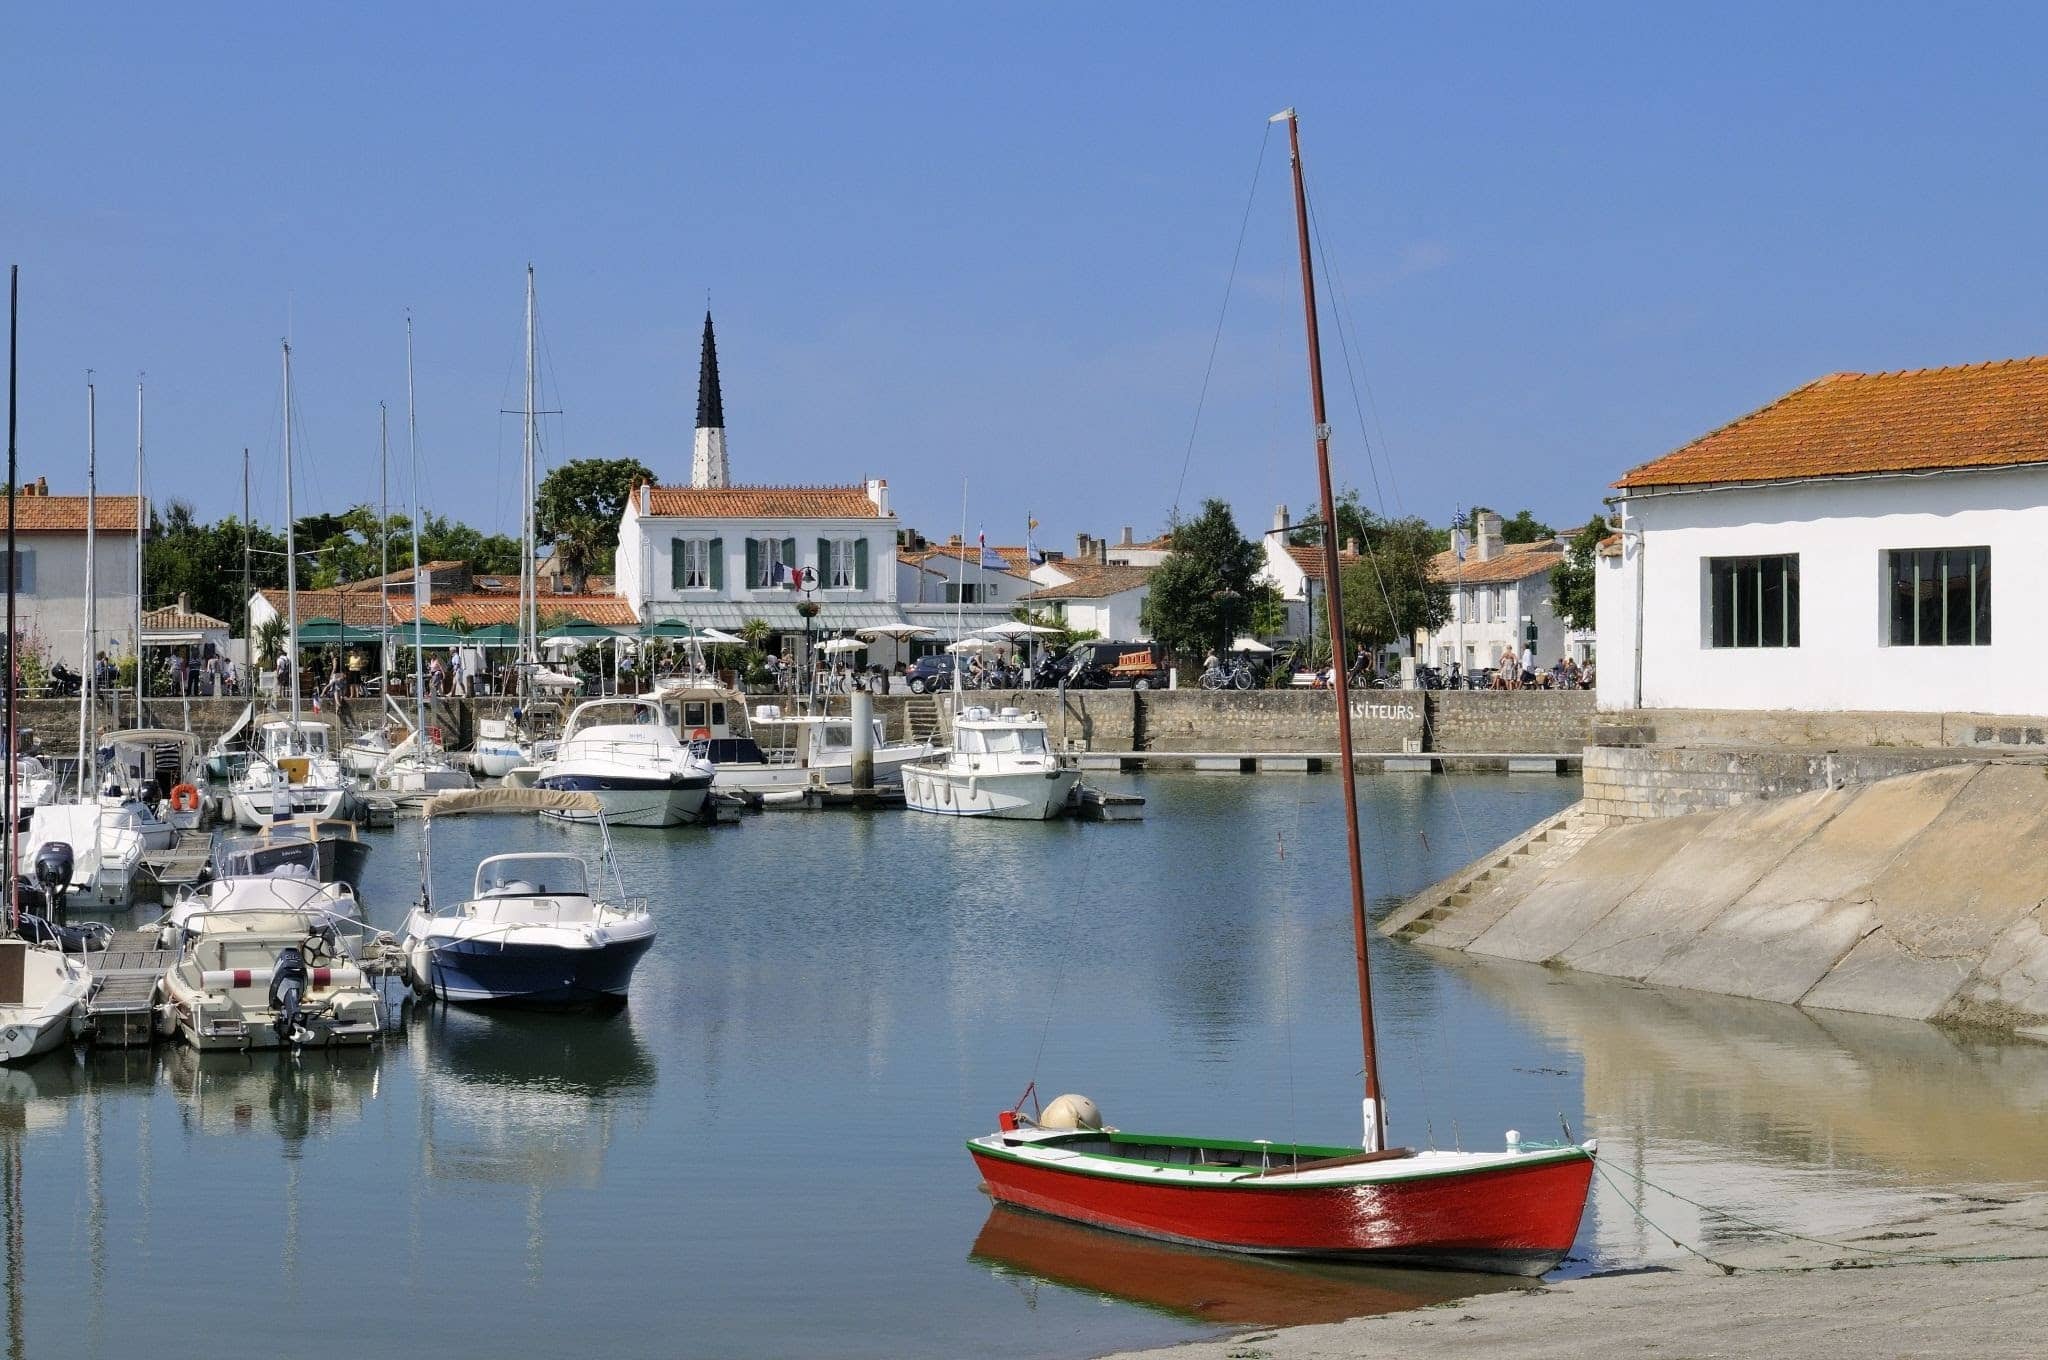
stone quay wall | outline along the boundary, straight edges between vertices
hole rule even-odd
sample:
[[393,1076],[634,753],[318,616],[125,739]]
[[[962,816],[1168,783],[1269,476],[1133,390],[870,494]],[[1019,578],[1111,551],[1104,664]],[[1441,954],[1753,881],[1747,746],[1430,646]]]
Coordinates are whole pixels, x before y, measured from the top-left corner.
[[1622,822],[1680,815],[1874,781],[1948,765],[1983,762],[2030,764],[2048,761],[2048,718],[1974,713],[1790,712],[1714,710],[1643,710],[1597,715],[1584,759],[1584,811]]
[[1590,691],[1480,691],[1425,692],[1431,728],[1426,749],[1448,754],[1463,752],[1554,754],[1577,753],[1587,744],[1593,727],[1595,694]]

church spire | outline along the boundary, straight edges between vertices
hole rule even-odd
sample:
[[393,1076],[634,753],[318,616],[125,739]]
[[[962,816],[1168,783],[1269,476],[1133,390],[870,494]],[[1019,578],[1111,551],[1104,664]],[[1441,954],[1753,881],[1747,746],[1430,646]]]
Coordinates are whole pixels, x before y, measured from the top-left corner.
[[704,429],[723,428],[722,398],[717,365],[716,346],[711,313],[707,310],[704,321],[700,366],[699,396],[697,426]]
[[692,487],[701,488],[723,487],[729,484],[723,412],[714,335],[711,314],[707,308],[702,343],[698,412],[692,459]]

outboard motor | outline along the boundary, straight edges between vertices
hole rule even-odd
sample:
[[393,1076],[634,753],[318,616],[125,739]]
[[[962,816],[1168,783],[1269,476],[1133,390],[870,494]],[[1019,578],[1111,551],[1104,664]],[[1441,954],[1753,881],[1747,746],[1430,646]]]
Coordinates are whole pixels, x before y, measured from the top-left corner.
[[308,984],[309,976],[302,952],[297,946],[288,946],[279,951],[268,990],[268,1003],[276,1011],[273,1026],[281,1041],[296,1047],[301,1045],[309,1035],[298,1023],[300,1005]]
[[60,903],[72,880],[75,868],[75,858],[72,846],[63,842],[47,842],[37,850],[33,862],[34,879],[42,889],[46,902],[53,907]]

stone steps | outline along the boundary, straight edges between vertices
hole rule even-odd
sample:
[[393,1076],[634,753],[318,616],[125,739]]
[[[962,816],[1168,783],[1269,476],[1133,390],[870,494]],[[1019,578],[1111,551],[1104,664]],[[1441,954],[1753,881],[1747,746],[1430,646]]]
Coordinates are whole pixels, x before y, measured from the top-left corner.
[[1525,870],[1547,866],[1567,858],[1604,824],[1604,819],[1585,813],[1581,804],[1576,804],[1421,894],[1379,926],[1382,934],[1417,940],[1450,926],[1466,910],[1483,901]]

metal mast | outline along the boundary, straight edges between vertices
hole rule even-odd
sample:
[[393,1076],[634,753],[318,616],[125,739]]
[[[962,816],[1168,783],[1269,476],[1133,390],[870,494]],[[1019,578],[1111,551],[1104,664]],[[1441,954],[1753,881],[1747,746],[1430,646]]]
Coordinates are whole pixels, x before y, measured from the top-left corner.
[[1330,429],[1326,416],[1316,299],[1297,113],[1291,108],[1269,119],[1288,123],[1318,481],[1328,624],[1331,644],[1338,731],[1363,1058],[1364,1148],[1370,1152],[1384,1149],[1386,1129],[1377,1058],[1367,949],[1368,923],[1364,890],[1347,661],[1342,651],[1344,635],[1338,535],[1328,451]]
[[286,650],[289,699],[289,714],[296,734],[299,719],[298,624],[296,584],[295,512],[294,508],[290,346],[287,340],[282,343],[283,365],[285,538],[286,548],[287,629]]
[[16,841],[17,740],[16,679],[18,673],[17,640],[15,624],[18,557],[16,551],[18,286],[19,266],[10,269],[7,446],[7,513],[6,656],[5,707],[7,768],[0,792],[0,816],[4,816],[8,891],[8,929],[19,930],[19,880]]
[[80,716],[79,721],[77,790],[81,802],[86,798],[90,761],[90,717],[95,705],[97,672],[95,642],[96,634],[96,395],[91,370],[88,370],[88,455],[86,509],[85,587]]
[[[380,452],[380,518],[379,527],[380,549],[380,692],[388,697],[390,668],[389,593],[388,476],[388,412],[385,402],[379,401]],[[408,374],[410,378],[410,320],[408,316]],[[417,560],[416,542],[414,555]]]
[[411,550],[414,585],[414,667],[415,714],[414,739],[417,749],[425,750],[417,744],[425,742],[424,677],[421,617],[429,596],[422,588],[419,536],[420,510],[414,391],[413,344],[412,321],[409,312],[406,319],[408,424],[407,434],[413,491],[413,509],[411,529]]
[[535,510],[536,376],[534,271],[530,262],[526,269],[524,418],[523,425],[523,508],[522,527],[520,675],[522,696],[530,693],[536,659],[535,650],[538,629],[537,584],[535,569]]
[[140,702],[146,692],[146,669],[143,644],[144,582],[144,536],[146,521],[144,490],[144,384],[139,374],[136,390],[136,537],[134,632],[136,726],[142,726]]

